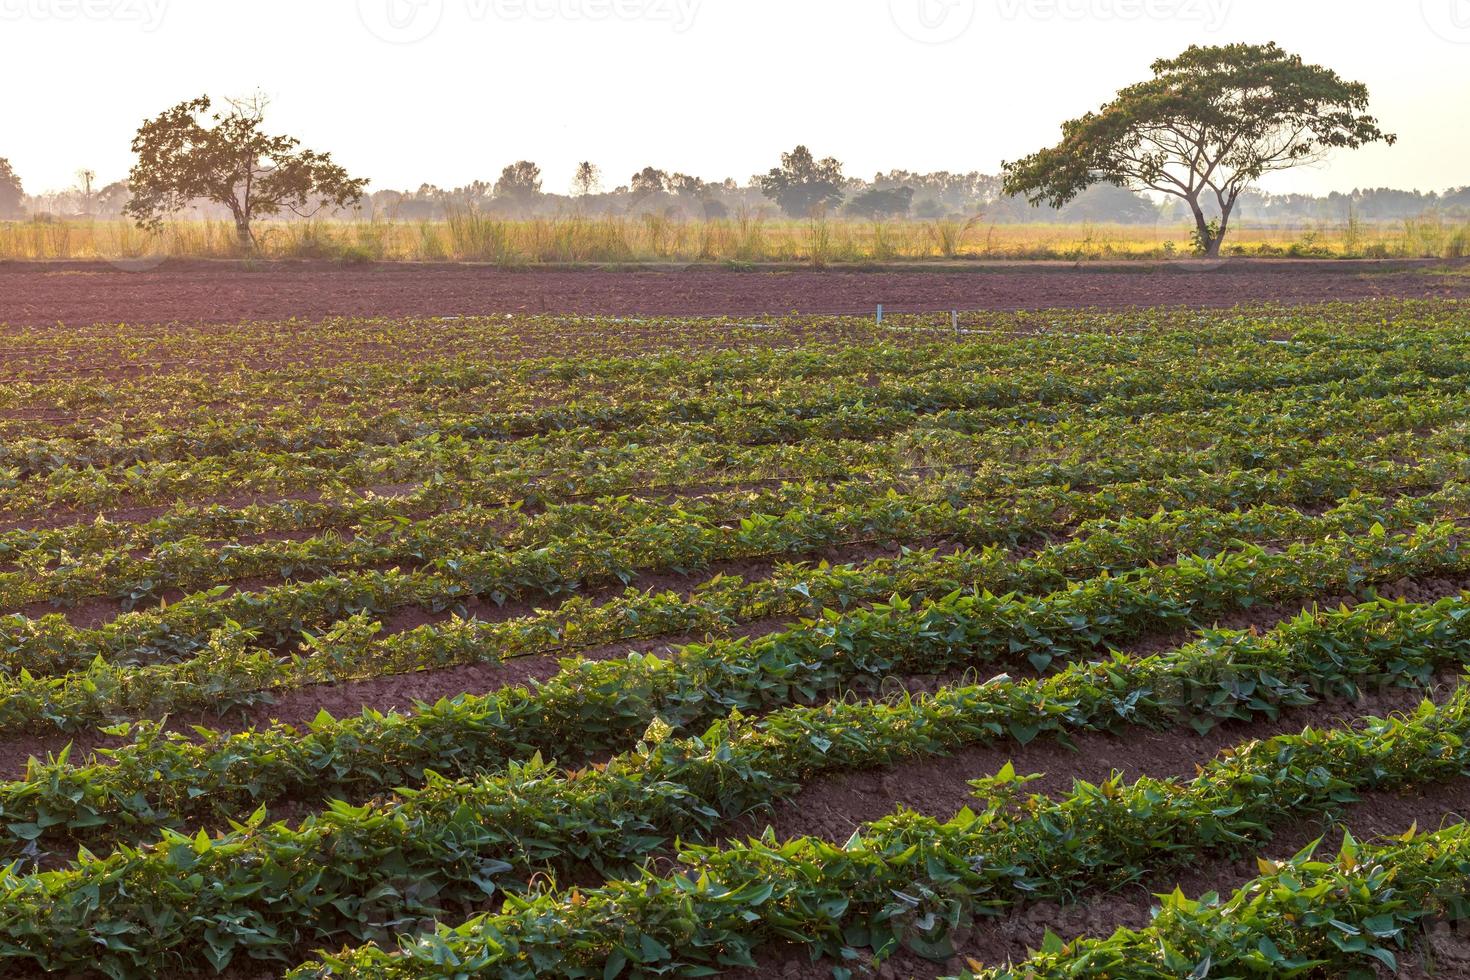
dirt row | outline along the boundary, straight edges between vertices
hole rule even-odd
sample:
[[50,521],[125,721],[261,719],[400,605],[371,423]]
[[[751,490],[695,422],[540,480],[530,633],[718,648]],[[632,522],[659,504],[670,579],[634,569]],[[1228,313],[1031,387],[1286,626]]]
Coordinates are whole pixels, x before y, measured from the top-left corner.
[[[370,709],[381,711],[410,711],[415,704],[464,695],[485,695],[504,688],[541,683],[558,672],[564,653],[541,655],[280,691],[261,703],[224,712],[194,712],[167,717],[166,729],[188,733],[195,725],[226,732],[241,732],[278,722],[298,726],[309,724],[323,708],[339,719]],[[74,760],[80,761],[89,752],[118,745],[121,740],[91,729],[76,733],[46,732],[0,741],[0,780],[21,777],[31,756],[42,758],[72,744]],[[1212,624],[1220,628],[1268,630],[1306,610],[1355,604],[1363,596],[1336,592],[1299,603],[1259,607],[1221,617]],[[1470,577],[1406,579],[1380,586],[1377,595],[1414,602],[1432,602],[1470,588]],[[685,644],[706,639],[702,634],[663,634],[579,651],[575,656],[590,660],[618,659],[633,653],[668,653]],[[1143,657],[1176,648],[1193,638],[1193,629],[1171,629],[1147,635],[1122,647],[1128,653]],[[905,677],[883,687],[888,692],[930,693],[940,685],[960,682],[962,674]],[[791,625],[788,619],[774,618],[742,623],[728,633],[733,637],[757,638]],[[640,588],[687,590],[707,576],[664,573],[654,582],[637,582]],[[837,563],[889,555],[898,549],[888,546],[855,552],[829,551],[807,556]],[[851,819],[847,829],[870,816],[834,803],[833,820]],[[728,574],[759,575],[766,563],[730,566]],[[529,606],[504,608],[501,619],[530,610]],[[877,778],[867,774],[856,774],[854,778]]]
[[[1012,760],[1018,771],[1048,774],[1032,788],[1048,795],[1068,789],[1074,777],[1095,781],[1115,770],[1154,775],[1159,760],[1201,760],[1232,744],[1313,725],[1336,725],[1342,718],[1411,708],[1424,698],[1421,692],[1386,686],[1354,704],[1321,704],[1287,711],[1281,719],[1228,725],[1202,738],[1183,730],[1164,732],[1131,731],[1126,737],[1088,736],[1083,749],[1076,754],[1051,741],[1020,747],[1010,742],[976,747],[946,759],[920,760],[887,770],[843,773],[812,783],[768,814],[759,815],[728,830],[729,839],[738,839],[772,826],[780,837],[809,835],[835,841],[846,840],[861,823],[885,816],[901,805],[935,815],[957,812],[970,800],[967,779],[999,769]],[[1331,609],[1360,602],[1361,596],[1343,593],[1320,596],[1305,602],[1257,607],[1220,617],[1213,625],[1221,629],[1268,631],[1310,609]],[[1426,603],[1457,594],[1470,585],[1470,577],[1406,579],[1384,585],[1376,591],[1386,598]],[[1150,656],[1183,645],[1195,634],[1193,630],[1172,630],[1153,633],[1121,648],[1134,657]],[[1448,671],[1440,680],[1445,687],[1453,687],[1459,671]]]
[[[1118,770],[1130,777],[1186,777],[1221,749],[1244,741],[1319,727],[1350,724],[1362,717],[1412,709],[1425,695],[1421,691],[1384,686],[1350,702],[1330,702],[1287,711],[1280,718],[1228,724],[1200,737],[1183,729],[1161,733],[1138,729],[1123,736],[1083,735],[1072,749],[1047,739],[1023,746],[1009,741],[974,747],[944,759],[921,759],[881,770],[841,772],[819,779],[769,812],[729,822],[721,838],[735,841],[771,826],[781,838],[806,834],[842,841],[862,822],[883,817],[901,805],[946,818],[971,801],[968,780],[994,772],[1010,761],[1021,772],[1047,774],[1032,789],[1052,796],[1067,791],[1075,778],[1098,782]],[[962,955],[992,963],[1023,955],[1050,929],[1064,936],[1105,932],[1118,925],[1147,924],[1153,893],[1180,885],[1192,894],[1233,887],[1255,875],[1253,863],[1212,859],[1181,875],[1163,875],[1142,885],[1089,901],[1084,908],[1034,905],[971,929],[961,937]],[[402,704],[404,697],[426,699],[439,695],[488,691],[549,676],[556,665],[546,659],[507,665],[480,666],[301,692],[300,721],[340,696],[354,704]],[[1436,828],[1447,815],[1470,813],[1470,779],[1415,795],[1374,794],[1352,809],[1347,824],[1363,837],[1404,830],[1416,820],[1423,829]],[[830,964],[811,964],[805,951],[769,952],[751,977],[830,978]],[[1301,609],[1353,600],[1350,595],[1329,595],[1314,602],[1256,609],[1221,618],[1224,627],[1269,629]],[[1384,587],[1383,594],[1420,602],[1459,592],[1467,580],[1407,579]],[[940,965],[906,953],[877,970],[880,977],[944,977],[964,967],[962,958]],[[1272,854],[1291,854],[1321,830],[1305,825],[1288,829],[1270,848]],[[1148,637],[1128,649],[1139,655],[1171,647],[1189,638],[1187,632],[1173,631]],[[258,725],[281,712],[274,706],[260,710],[247,722]],[[902,687],[933,689],[933,678],[905,678]],[[1455,686],[1454,671],[1439,677],[1439,696]],[[628,644],[590,653],[595,658],[622,655]],[[251,967],[230,976],[273,976]],[[679,638],[669,638],[636,646],[644,651]],[[753,633],[779,624],[750,624]],[[4,758],[7,772],[18,761]]]
[[1001,310],[1055,308],[1125,308],[1166,305],[1227,306],[1252,302],[1304,303],[1384,297],[1470,297],[1470,280],[1428,274],[1429,263],[1228,260],[1220,263],[1176,262],[1157,264],[960,263],[942,270],[926,269],[740,271],[707,267],[630,271],[598,269],[512,271],[477,265],[392,263],[347,266],[328,262],[261,263],[174,261],[136,272],[103,262],[0,263],[0,325],[23,326],[222,322],[256,319],[319,319],[327,317],[473,316],[500,313],[571,313],[609,315],[751,315],[791,313],[867,313],[881,304],[894,311]]
[[[1284,712],[1279,718],[1229,723],[1202,735],[1183,728],[1166,732],[1138,731],[1122,736],[1096,734],[1079,737],[1071,749],[1049,739],[1022,746],[1009,742],[972,747],[945,758],[917,760],[884,770],[837,773],[811,783],[768,813],[744,818],[726,827],[724,841],[738,841],[771,827],[782,840],[805,835],[835,842],[846,840],[863,823],[883,818],[903,806],[944,820],[973,802],[969,781],[1013,764],[1018,773],[1042,775],[1028,789],[1054,798],[1069,791],[1076,779],[1096,783],[1119,771],[1127,777],[1192,778],[1199,766],[1229,746],[1312,728],[1341,727],[1362,718],[1411,711],[1427,696],[1441,698],[1458,687],[1461,671],[1443,671],[1431,692],[1386,686],[1364,692],[1358,700],[1325,702]],[[1253,857],[1243,860],[1207,856],[1194,866],[1157,875],[1148,881],[1074,905],[1039,902],[973,925],[956,939],[957,957],[934,962],[906,949],[883,964],[860,969],[857,974],[889,980],[953,976],[966,970],[968,959],[991,965],[1020,961],[1040,946],[1048,929],[1068,941],[1079,936],[1105,936],[1119,928],[1140,928],[1150,923],[1158,894],[1179,888],[1192,897],[1212,891],[1227,894],[1259,874]],[[1367,793],[1336,825],[1311,822],[1279,828],[1266,853],[1287,858],[1319,836],[1346,828],[1360,839],[1403,832],[1415,824],[1425,831],[1470,817],[1470,777],[1415,793]],[[733,974],[742,978],[780,977],[784,980],[828,980],[836,963],[812,962],[807,949],[767,951],[756,970]],[[1381,590],[1388,597],[1423,602],[1458,593],[1470,580],[1397,581]],[[1470,964],[1470,940],[1446,926],[1435,929],[1423,954],[1445,963]],[[1226,628],[1268,630],[1296,613],[1294,606],[1255,609],[1226,617],[1220,624]],[[1183,637],[1159,635],[1130,646],[1130,653],[1145,655],[1178,642]],[[1314,604],[1325,608],[1352,601],[1351,596],[1328,596]],[[1415,964],[1408,976],[1457,976],[1455,972],[1432,974]]]
[[[590,341],[601,357],[634,357],[675,353],[692,356],[751,346],[780,350],[813,343],[849,345],[874,342],[874,324],[853,320],[800,323],[745,323],[733,331],[724,319],[688,320],[671,325],[663,320],[644,325],[623,319],[608,326],[546,320],[498,324],[492,319],[439,318],[412,328],[395,321],[379,321],[376,328],[390,339],[380,343],[362,342],[351,327],[339,329],[325,316],[286,322],[294,333],[261,341],[277,324],[239,321],[170,323],[146,327],[150,336],[137,336],[139,328],[126,324],[85,329],[65,323],[37,329],[48,335],[48,347],[19,354],[4,345],[8,326],[0,319],[0,384],[37,383],[121,382],[170,375],[217,376],[239,371],[260,372],[340,369],[343,365],[406,366],[457,360],[502,363],[538,358],[588,356]],[[932,341],[932,333],[884,331],[883,341],[894,346]]]
[[[995,918],[972,923],[954,937],[958,955],[946,961],[930,960],[904,949],[882,964],[872,965],[870,951],[860,951],[865,957],[853,975],[884,980],[930,980],[963,974],[970,960],[995,967],[1020,962],[1041,945],[1049,931],[1067,941],[1080,937],[1104,938],[1120,928],[1139,929],[1150,925],[1160,896],[1178,888],[1193,899],[1212,892],[1227,896],[1259,875],[1255,857],[1236,858],[1204,855],[1191,866],[1164,872],[1110,893],[1090,894],[1076,904],[1032,903]],[[1261,852],[1278,860],[1285,860],[1320,838],[1324,852],[1334,852],[1345,830],[1361,841],[1401,834],[1415,826],[1426,832],[1470,818],[1470,777],[1409,792],[1370,792],[1345,809],[1341,819],[1325,823],[1313,821],[1273,828],[1274,836]],[[1404,957],[1399,978],[1470,976],[1470,935],[1449,923],[1430,923],[1416,950]],[[793,948],[765,952],[755,969],[729,973],[740,980],[775,977],[784,980],[831,980],[833,962],[812,962],[808,950]],[[1194,773],[1191,761],[1183,772],[1169,772],[1166,766],[1148,775],[1188,777]]]
[[[1157,895],[1179,887],[1191,898],[1213,891],[1227,894],[1258,875],[1255,858],[1232,859],[1214,855],[1173,873],[1163,873],[1110,894],[1092,895],[1080,904],[1033,903],[997,918],[973,924],[957,938],[960,955],[946,962],[935,962],[904,950],[880,966],[812,962],[807,951],[796,947],[759,951],[755,969],[729,971],[724,975],[735,980],[832,980],[834,966],[855,967],[853,977],[883,980],[931,980],[963,973],[970,958],[996,966],[1025,959],[1029,950],[1039,948],[1048,930],[1067,940],[1079,936],[1105,936],[1120,927],[1140,928],[1150,924]],[[1286,858],[1322,836],[1324,849],[1335,848],[1344,829],[1363,841],[1404,832],[1415,824],[1425,832],[1470,817],[1470,777],[1427,787],[1416,793],[1370,793],[1346,809],[1341,819],[1328,827],[1312,822],[1278,829],[1266,852]],[[1431,921],[1411,954],[1401,957],[1399,980],[1433,980],[1470,976],[1470,935],[1463,926]],[[283,971],[242,960],[215,980],[278,980]],[[1154,775],[1193,775],[1191,763],[1183,771],[1171,773],[1166,765]],[[184,977],[179,980],[205,980],[205,976]],[[1380,977],[1395,976],[1379,970]]]
[[[657,635],[570,652],[566,651],[332,684],[319,684],[272,693],[257,704],[221,712],[194,712],[169,716],[165,725],[168,730],[188,733],[197,725],[223,732],[241,732],[278,722],[299,726],[307,725],[323,709],[339,718],[360,714],[363,710],[411,711],[418,702],[428,703],[465,694],[482,695],[505,688],[545,681],[558,672],[562,659],[573,656],[591,661],[623,658],[632,653],[659,653],[708,638],[705,633]],[[736,576],[751,580],[768,577],[779,562],[824,561],[834,565],[864,562],[900,554],[901,545],[889,544],[839,546],[777,557],[718,561],[696,572],[648,572],[623,585],[586,589],[577,596],[597,603],[612,600],[630,586],[645,591],[688,594],[717,575]],[[53,731],[0,740],[0,779],[21,777],[31,756],[42,758],[72,744],[74,760],[94,751],[122,744],[125,740],[92,729],[69,734]],[[538,609],[556,606],[554,599],[523,598],[497,605],[477,599],[466,604],[466,612],[484,622],[499,622],[535,614]],[[450,620],[451,612],[432,613],[410,606],[385,617],[382,637]],[[722,635],[755,638],[791,625],[788,619],[774,618],[743,623]],[[74,607],[78,626],[97,625],[106,620],[108,608]],[[911,548],[934,547],[945,553],[957,547],[932,538],[905,543]],[[79,616],[89,609],[95,614],[91,623]]]

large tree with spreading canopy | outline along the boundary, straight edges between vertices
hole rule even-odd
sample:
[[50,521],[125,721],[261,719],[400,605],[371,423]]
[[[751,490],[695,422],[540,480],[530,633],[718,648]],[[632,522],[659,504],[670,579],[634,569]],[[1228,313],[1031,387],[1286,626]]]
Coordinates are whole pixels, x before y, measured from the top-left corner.
[[1322,159],[1332,149],[1395,141],[1368,112],[1368,90],[1362,83],[1345,81],[1328,68],[1309,64],[1275,45],[1234,44],[1225,46],[1193,46],[1179,56],[1154,62],[1152,79],[1125,88],[1099,110],[1062,124],[1062,142],[1005,166],[1004,192],[1060,208],[1091,185],[1103,182],[1180,197],[1194,216],[1199,249],[1208,256],[1218,255],[1241,192],[1262,176]]
[[831,157],[818,160],[806,146],[800,144],[792,152],[782,154],[780,166],[757,178],[758,185],[765,196],[774,201],[790,217],[803,218],[839,205],[843,202],[845,180],[840,162]]
[[299,139],[264,132],[266,100],[259,97],[229,101],[227,110],[211,112],[212,102],[207,96],[183,102],[141,125],[131,145],[138,158],[127,181],[132,195],[125,210],[141,227],[155,229],[168,217],[197,199],[221,204],[230,211],[242,249],[254,248],[253,222],[258,218],[289,211],[305,218],[326,207],[344,207],[358,203],[368,180],[352,177],[327,154],[301,148]]

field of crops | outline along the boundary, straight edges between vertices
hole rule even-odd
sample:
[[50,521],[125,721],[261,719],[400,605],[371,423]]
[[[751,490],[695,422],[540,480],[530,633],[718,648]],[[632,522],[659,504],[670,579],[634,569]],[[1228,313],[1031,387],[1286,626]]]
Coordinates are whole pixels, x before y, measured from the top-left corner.
[[1024,978],[1466,975],[1470,954],[1451,926],[1470,915],[1470,736],[1470,541],[1470,303],[1389,301],[1302,308],[974,314],[953,325],[916,318],[600,319],[559,316],[0,331],[0,850],[0,975],[259,978],[862,976]]

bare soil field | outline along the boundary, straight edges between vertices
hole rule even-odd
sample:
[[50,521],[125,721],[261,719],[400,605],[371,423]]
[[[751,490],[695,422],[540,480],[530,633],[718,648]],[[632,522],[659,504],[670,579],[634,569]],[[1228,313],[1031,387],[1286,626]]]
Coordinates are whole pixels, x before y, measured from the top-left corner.
[[1470,297],[1470,278],[1436,275],[1433,263],[1239,260],[1222,264],[1182,261],[1166,264],[959,264],[939,267],[811,270],[802,268],[752,271],[707,268],[506,270],[477,265],[345,265],[329,262],[281,262],[249,265],[237,262],[180,261],[138,271],[103,262],[0,263],[0,325],[25,326],[298,319],[340,316],[442,316],[540,312],[612,315],[754,315],[797,312],[814,314],[867,312],[881,303],[893,311],[920,312],[962,309],[1125,308],[1166,305],[1217,307],[1260,302],[1300,303],[1381,298]]

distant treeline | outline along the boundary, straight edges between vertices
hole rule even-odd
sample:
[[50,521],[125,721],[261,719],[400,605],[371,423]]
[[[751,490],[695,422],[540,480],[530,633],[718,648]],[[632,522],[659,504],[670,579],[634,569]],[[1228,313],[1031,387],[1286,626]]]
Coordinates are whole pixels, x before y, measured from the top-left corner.
[[[447,189],[426,183],[413,190],[380,190],[366,195],[359,207],[335,217],[408,222],[445,220],[469,212],[502,217],[550,217],[572,213],[598,216],[651,214],[676,219],[697,220],[779,215],[780,210],[762,174],[743,182],[732,179],[716,182],[649,167],[607,190],[599,169],[583,163],[573,187],[562,193],[546,190],[537,165],[524,161],[506,167],[498,179]],[[997,174],[890,171],[868,180],[837,176],[827,213],[856,220],[937,220],[981,215],[991,223],[1085,223],[1152,224],[1187,220],[1179,208],[1112,185],[1093,186],[1062,209],[1036,208],[1020,198],[1003,196]],[[1246,193],[1241,202],[1242,217],[1256,224],[1291,226],[1313,223],[1397,221],[1435,213],[1458,219],[1470,218],[1470,185],[1439,193],[1377,188],[1325,195]],[[124,182],[25,196],[15,178],[9,196],[0,187],[0,218],[120,217],[130,195]],[[192,209],[194,218],[222,218],[223,209],[201,203]]]

